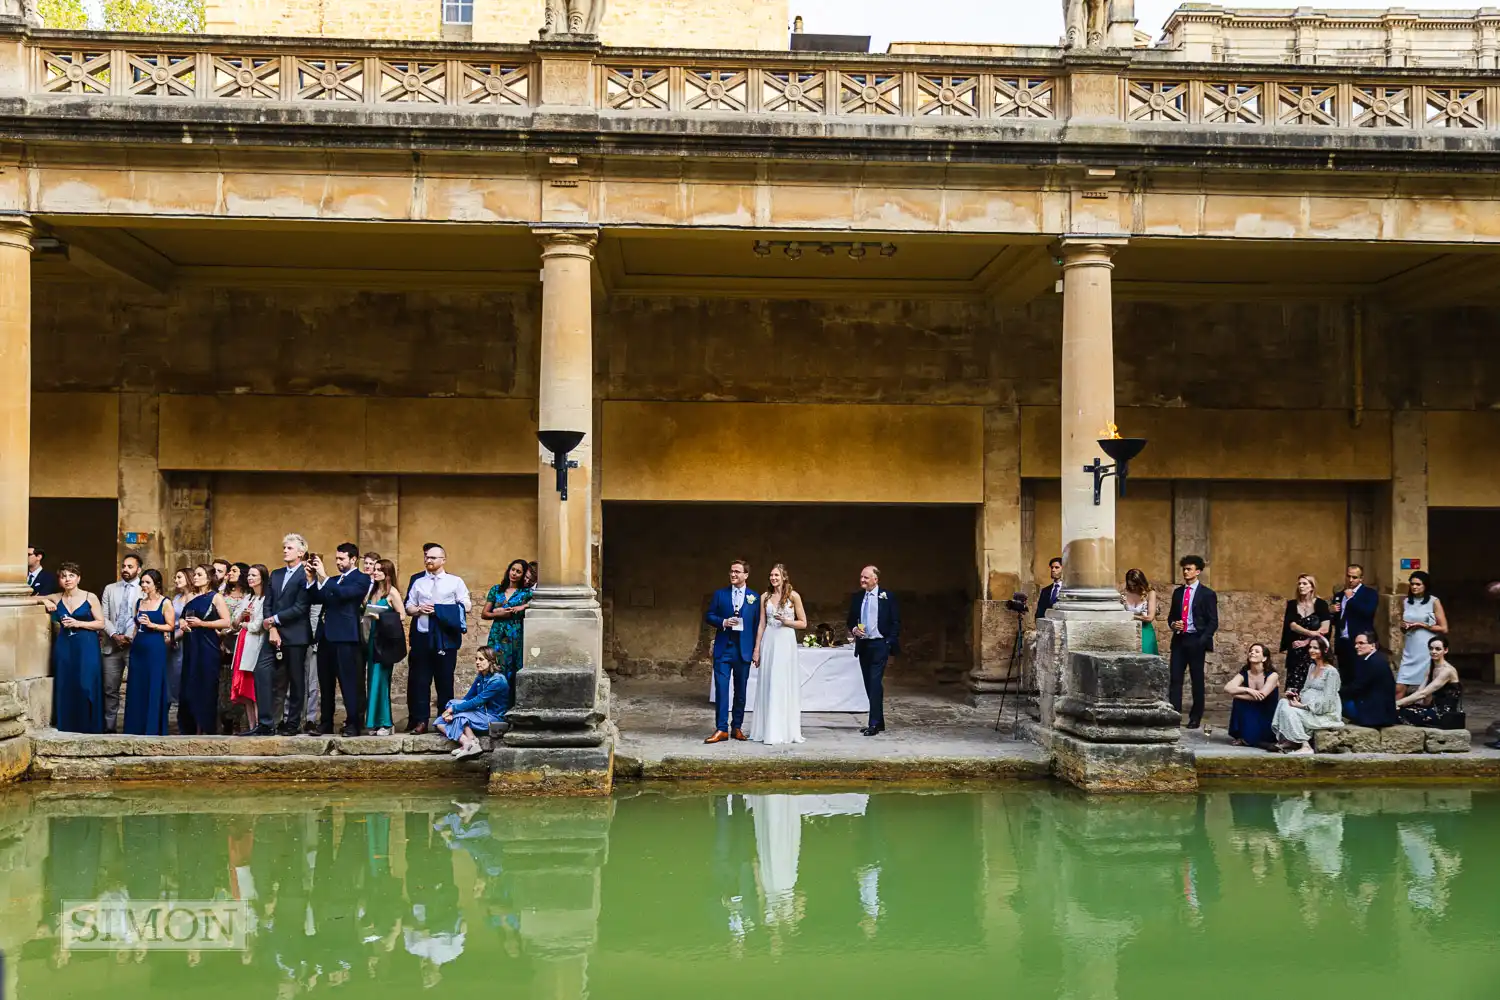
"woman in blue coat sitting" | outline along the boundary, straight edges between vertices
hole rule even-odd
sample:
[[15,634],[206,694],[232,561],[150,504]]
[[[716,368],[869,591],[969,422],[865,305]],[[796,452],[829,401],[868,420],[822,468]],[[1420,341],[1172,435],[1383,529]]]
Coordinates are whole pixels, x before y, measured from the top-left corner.
[[451,753],[456,758],[463,758],[480,754],[483,749],[475,730],[487,732],[492,723],[501,721],[511,705],[509,684],[503,672],[498,669],[495,650],[481,647],[476,654],[476,677],[465,697],[449,701],[436,725],[449,739],[459,742],[460,746]]

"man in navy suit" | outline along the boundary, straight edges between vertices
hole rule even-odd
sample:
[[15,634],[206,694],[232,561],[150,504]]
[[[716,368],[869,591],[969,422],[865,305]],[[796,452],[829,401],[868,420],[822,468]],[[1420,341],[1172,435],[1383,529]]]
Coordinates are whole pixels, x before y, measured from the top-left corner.
[[370,579],[357,568],[360,554],[356,544],[345,542],[338,546],[336,552],[337,577],[329,575],[320,556],[311,562],[318,581],[311,595],[312,601],[323,606],[318,626],[318,674],[321,698],[321,735],[332,735],[335,712],[335,680],[341,692],[346,717],[341,736],[359,736],[364,713],[361,678],[360,619],[361,607],[370,585]]
[[1345,689],[1355,681],[1361,659],[1356,649],[1355,639],[1362,632],[1374,633],[1374,618],[1378,608],[1379,596],[1376,589],[1363,584],[1364,568],[1357,564],[1350,564],[1346,570],[1346,589],[1334,596],[1330,609],[1334,619],[1335,650],[1341,683]]
[[1039,621],[1046,616],[1049,609],[1057,604],[1061,595],[1061,580],[1063,568],[1063,563],[1061,557],[1054,557],[1049,562],[1050,582],[1040,589],[1038,594],[1035,615],[1035,620]]
[[[258,726],[241,735],[296,735],[301,727],[307,692],[307,652],[312,639],[310,624],[310,598],[304,561],[308,546],[304,536],[292,532],[283,538],[284,567],[272,572],[264,597],[264,624],[269,633],[267,642],[263,643],[255,669],[255,678]],[[275,712],[275,700],[283,701],[284,709],[280,714]]]
[[1354,633],[1353,641],[1356,658],[1348,685],[1342,689],[1343,714],[1355,725],[1371,728],[1382,728],[1398,725],[1396,704],[1395,676],[1385,656],[1379,652],[1374,631],[1368,630]]
[[876,736],[885,730],[883,711],[883,676],[890,656],[899,651],[900,617],[896,598],[879,587],[879,569],[874,566],[865,566],[860,575],[861,590],[853,595],[846,624],[855,641],[855,649],[870,706],[868,726],[861,729],[862,735]]
[[[756,595],[747,586],[749,564],[739,558],[730,565],[730,585],[715,592],[705,620],[717,630],[712,649],[713,654],[716,704],[716,729],[704,743],[720,743],[729,739],[744,740],[743,723],[750,666],[753,658],[761,611]],[[732,724],[731,719],[731,690],[732,694]]]
[[27,581],[34,595],[47,596],[59,593],[61,589],[56,575],[42,565],[46,554],[44,550],[29,545],[27,553],[28,573]]
[[1198,580],[1206,564],[1201,556],[1189,555],[1182,558],[1180,566],[1184,583],[1175,589],[1169,607],[1168,621],[1172,634],[1170,658],[1170,699],[1175,710],[1182,712],[1182,690],[1185,672],[1191,673],[1193,699],[1187,729],[1200,728],[1205,702],[1205,655],[1214,650],[1214,638],[1218,625],[1217,594]]

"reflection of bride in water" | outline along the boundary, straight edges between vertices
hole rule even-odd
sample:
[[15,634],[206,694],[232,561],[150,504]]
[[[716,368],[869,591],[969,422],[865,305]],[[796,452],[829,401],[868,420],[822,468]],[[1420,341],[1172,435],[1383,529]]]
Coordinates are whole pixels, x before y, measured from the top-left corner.
[[745,796],[754,819],[757,860],[757,876],[764,903],[764,919],[767,926],[794,929],[803,914],[804,909],[800,895],[796,892],[801,841],[802,820],[804,816],[864,815],[868,804],[868,794],[810,795],[768,794]]

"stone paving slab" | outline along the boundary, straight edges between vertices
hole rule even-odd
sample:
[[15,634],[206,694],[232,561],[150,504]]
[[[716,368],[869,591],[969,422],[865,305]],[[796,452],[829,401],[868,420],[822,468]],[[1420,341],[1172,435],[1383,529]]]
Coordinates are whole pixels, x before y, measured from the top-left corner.
[[1200,732],[1185,732],[1182,743],[1195,753],[1200,784],[1206,787],[1219,783],[1289,783],[1302,785],[1381,782],[1481,782],[1500,781],[1500,752],[1477,745],[1468,753],[1417,754],[1370,752],[1316,754],[1308,756],[1274,753],[1251,747],[1232,747],[1221,729],[1206,737]]

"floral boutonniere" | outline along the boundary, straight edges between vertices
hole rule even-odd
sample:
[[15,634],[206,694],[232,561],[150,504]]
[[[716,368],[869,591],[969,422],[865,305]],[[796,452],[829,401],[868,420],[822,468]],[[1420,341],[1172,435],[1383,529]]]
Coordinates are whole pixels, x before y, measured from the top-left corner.
[[752,605],[756,602],[756,598],[754,594],[747,594],[746,599],[747,603]]
[[881,600],[887,599],[887,593],[883,591],[878,591],[878,599]]

